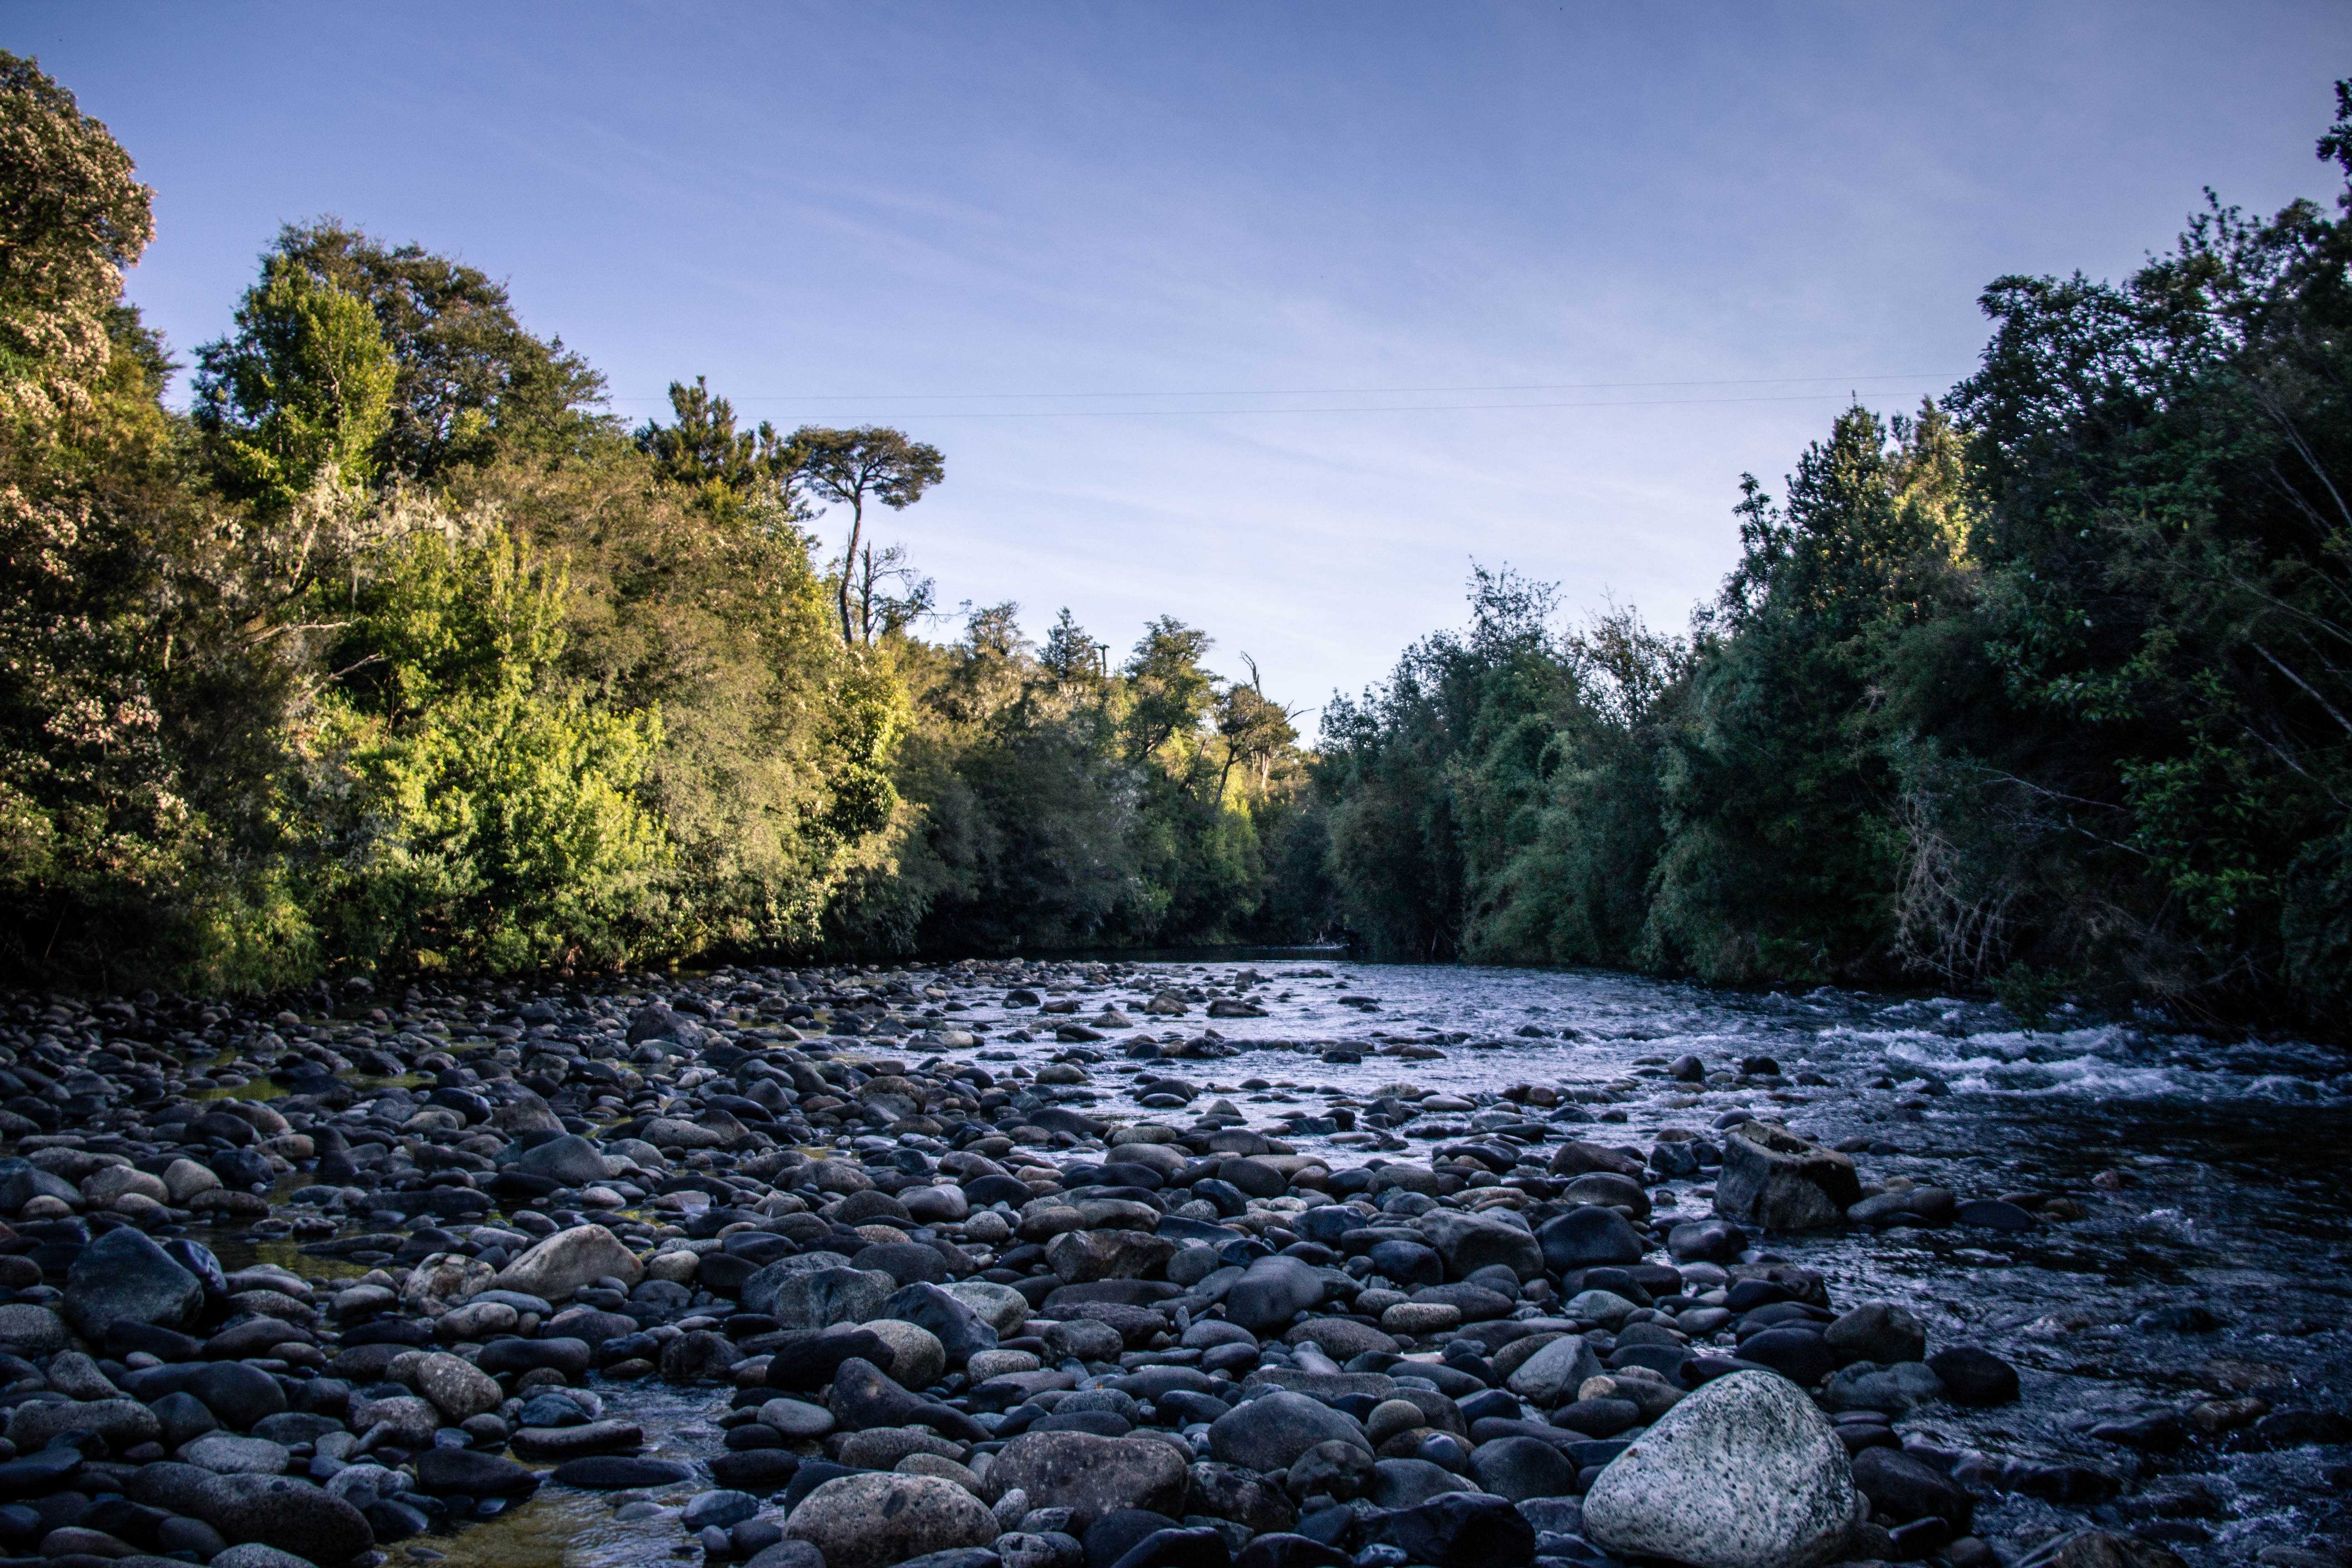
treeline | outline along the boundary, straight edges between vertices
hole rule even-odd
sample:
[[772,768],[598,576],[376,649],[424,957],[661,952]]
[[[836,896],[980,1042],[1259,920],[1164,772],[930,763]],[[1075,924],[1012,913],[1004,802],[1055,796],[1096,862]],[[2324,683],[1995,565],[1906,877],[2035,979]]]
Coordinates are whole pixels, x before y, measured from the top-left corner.
[[[2066,992],[2211,1019],[2267,1020],[2340,1035],[2352,985],[2352,226],[2351,186],[2334,215],[2300,201],[2263,222],[2216,205],[2127,280],[2004,277],[1982,296],[1995,328],[1979,369],[1944,402],[1888,424],[1856,406],[1802,456],[1779,500],[1746,481],[1739,564],[1685,638],[1657,636],[1621,611],[1559,636],[1546,591],[1506,576],[1480,577],[1470,630],[1416,644],[1385,685],[1327,712],[1316,802],[1346,926],[1380,956],[1631,966],[1735,984],[1899,982],[1991,986],[2029,1016]],[[2339,120],[2318,150],[2352,176],[2352,83],[2337,86]]]
[[[891,429],[747,429],[700,381],[671,387],[671,418],[628,430],[604,410],[603,378],[578,355],[519,323],[503,287],[472,268],[326,220],[282,231],[223,339],[195,350],[190,413],[163,402],[175,363],[122,296],[122,276],[152,237],[151,198],[124,151],[32,61],[0,54],[0,962],[22,981],[267,991],[346,971],[600,967],[735,951],[845,955],[1286,936],[1303,926],[1280,892],[1303,774],[1289,717],[1256,689],[1213,676],[1203,633],[1163,620],[1118,664],[1065,616],[1040,650],[1022,639],[1010,605],[982,612],[950,647],[920,640],[933,591],[872,528],[944,478],[941,454]],[[848,522],[829,563],[816,525]]]
[[[324,219],[281,232],[223,339],[194,350],[189,412],[163,401],[176,363],[122,298],[122,276],[152,237],[150,197],[124,151],[30,61],[0,57],[0,969],[17,981],[266,991],[352,971],[584,969],[750,952],[835,959],[1344,936],[1379,958],[1618,965],[1731,984],[1989,984],[2030,1016],[2063,994],[2340,1033],[2352,963],[2352,217],[2301,202],[2263,221],[2216,205],[2127,280],[2003,278],[1983,298],[1995,329],[1976,375],[1905,419],[1849,409],[1773,496],[1746,481],[1738,566],[1679,637],[1616,607],[1563,632],[1552,592],[1504,573],[1478,575],[1469,628],[1416,643],[1382,686],[1326,710],[1318,755],[1256,681],[1219,679],[1202,631],[1163,618],[1118,658],[1064,615],[1034,642],[1006,604],[934,637],[936,590],[877,528],[946,478],[940,452],[891,429],[749,428],[699,380],[672,385],[670,416],[631,430],[610,414],[594,368],[519,323],[503,287],[474,268]],[[2352,85],[2320,153],[2352,174]]]

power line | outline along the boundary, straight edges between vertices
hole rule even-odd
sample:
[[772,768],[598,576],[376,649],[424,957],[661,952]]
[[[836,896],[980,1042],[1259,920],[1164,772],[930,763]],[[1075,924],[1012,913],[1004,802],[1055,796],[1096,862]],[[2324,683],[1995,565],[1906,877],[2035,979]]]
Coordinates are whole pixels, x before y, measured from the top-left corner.
[[[1821,382],[1951,381],[1965,372],[1855,375],[1844,374],[1820,376],[1554,384],[1520,384],[1332,388],[1125,391],[846,394],[751,394],[728,396],[731,403],[814,402],[924,402],[1160,397],[1203,397],[1354,396],[1556,391],[1644,390],[1655,388],[1784,385]],[[667,403],[667,396],[625,396],[609,399],[618,403]],[[1579,406],[1583,405],[1504,405],[1470,406]]]
[[1223,417],[1234,416],[1622,408],[1833,401],[1852,394],[1824,393],[1744,397],[1588,400],[1570,402],[1521,402],[1477,404],[1379,405],[1242,408],[1034,410],[998,412],[949,411],[914,411],[895,416],[904,421],[1139,418],[1161,417]]

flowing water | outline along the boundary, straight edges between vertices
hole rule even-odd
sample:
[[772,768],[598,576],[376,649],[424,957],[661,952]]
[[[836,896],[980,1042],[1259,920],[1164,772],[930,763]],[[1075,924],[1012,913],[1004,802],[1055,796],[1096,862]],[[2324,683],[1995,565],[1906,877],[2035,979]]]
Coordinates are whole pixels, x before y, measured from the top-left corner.
[[[1866,1180],[1906,1175],[1974,1197],[2021,1194],[2077,1199],[2087,1215],[2020,1233],[1963,1228],[1772,1237],[1772,1255],[1822,1268],[1841,1308],[1871,1299],[1904,1301],[1923,1314],[1934,1344],[1975,1342],[2020,1367],[2025,1398],[1984,1413],[1933,1405],[1898,1427],[1942,1448],[1983,1454],[1979,1533],[2008,1538],[2083,1520],[2088,1501],[2064,1508],[2001,1487],[2002,1466],[2092,1466],[2131,1483],[2104,1518],[2158,1536],[2198,1566],[2248,1561],[2259,1546],[2343,1533],[2341,1447],[2236,1453],[2225,1444],[2153,1462],[2088,1436],[2097,1423],[2254,1391],[2280,1408],[2343,1408],[2352,1363],[2352,1233],[2341,1169],[2352,1143],[2352,1062],[2333,1048],[2189,1035],[2148,1025],[2062,1018],[2032,1032],[1984,1002],[1852,994],[1740,994],[1590,972],[1383,966],[1278,959],[1139,964],[1061,971],[1087,1017],[1103,1004],[1123,1006],[1135,1026],[1083,1047],[1094,1110],[1182,1123],[1220,1097],[1267,1129],[1289,1112],[1316,1118],[1285,1141],[1342,1163],[1428,1157],[1444,1135],[1520,1119],[1510,1109],[1426,1113],[1401,1131],[1330,1131],[1332,1100],[1360,1109],[1395,1082],[1462,1097],[1527,1083],[1576,1092],[1594,1119],[1564,1133],[1645,1151],[1666,1128],[1707,1132],[1730,1110],[1753,1111],[1828,1142],[1869,1139],[1857,1161]],[[501,1522],[411,1547],[508,1567],[644,1563],[683,1542],[674,1521],[617,1525],[606,1501],[547,1495]],[[937,977],[966,1005],[945,1022],[984,1026],[977,1059],[994,1072],[1070,1056],[1029,1006],[1004,1008],[1003,988],[961,989],[945,971]],[[644,1387],[607,1389],[614,1412],[646,1420],[678,1453],[714,1450],[701,1399]],[[1140,1004],[1162,987],[1219,985],[1252,969],[1267,983],[1247,989],[1263,1017],[1147,1016]],[[1716,1070],[1769,1056],[1779,1072],[1713,1087],[1668,1079],[1664,1064],[1688,1052]],[[1145,1036],[1173,1053],[1209,1030],[1243,1052],[1209,1059],[1129,1060]],[[1180,1077],[1200,1091],[1186,1111],[1139,1106],[1142,1079]],[[1693,1218],[1707,1211],[1705,1173],[1660,1191]],[[846,1056],[906,1055],[887,1039],[830,1042]],[[1042,1038],[1006,1042],[1024,1025]]]

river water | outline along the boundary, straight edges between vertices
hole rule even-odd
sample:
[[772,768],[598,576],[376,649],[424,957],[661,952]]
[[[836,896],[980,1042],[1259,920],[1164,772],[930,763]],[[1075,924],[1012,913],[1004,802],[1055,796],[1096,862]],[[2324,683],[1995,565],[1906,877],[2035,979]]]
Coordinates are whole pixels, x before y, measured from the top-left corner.
[[[1965,1340],[1991,1349],[2021,1369],[2024,1399],[1992,1412],[1930,1405],[1898,1428],[1937,1447],[1985,1455],[1979,1533],[2010,1539],[2094,1516],[2160,1538],[2198,1568],[2249,1561],[2259,1546],[2346,1536],[2341,1447],[2234,1453],[2226,1443],[2157,1462],[2091,1437],[2094,1425],[2252,1391],[2279,1407],[2343,1408],[2352,1366],[2352,1234],[2342,1170],[2352,1143],[2352,1060],[2315,1045],[2235,1040],[2064,1015],[2031,1032],[1984,1002],[1821,991],[1801,995],[1738,994],[1589,972],[1391,966],[1278,959],[1036,967],[1037,984],[1067,984],[1085,1021],[1104,1005],[1124,1007],[1134,1026],[1078,1048],[1096,1110],[1183,1122],[1221,1097],[1297,1147],[1342,1163],[1430,1157],[1432,1128],[1478,1129],[1477,1111],[1423,1114],[1411,1141],[1367,1131],[1279,1132],[1284,1113],[1322,1114],[1335,1099],[1358,1109],[1397,1082],[1461,1097],[1528,1083],[1570,1091],[1594,1117],[1568,1134],[1646,1151],[1662,1129],[1710,1130],[1732,1110],[1766,1115],[1827,1142],[1870,1140],[1856,1159],[1866,1180],[1905,1175],[1973,1197],[2021,1194],[2076,1199],[2086,1217],[2020,1233],[1963,1228],[1771,1237],[1771,1255],[1822,1268],[1840,1309],[1868,1300],[1900,1300],[1923,1314],[1934,1345]],[[503,1568],[604,1568],[666,1557],[684,1538],[673,1521],[616,1526],[604,1501],[544,1494],[513,1519],[414,1546]],[[961,1005],[944,1022],[983,1026],[979,1062],[998,1074],[1073,1056],[1027,1005],[1006,1007],[1001,981],[973,990],[949,972],[915,969],[906,978],[945,986]],[[642,1415],[676,1453],[714,1450],[716,1435],[696,1423],[725,1401],[654,1389],[609,1388],[614,1414]],[[2003,1466],[2092,1466],[2135,1484],[2103,1513],[2000,1489]],[[1165,986],[1245,992],[1263,1017],[1150,1017],[1139,1004]],[[1688,1052],[1716,1070],[1769,1056],[1778,1074],[1711,1087],[1671,1080],[1664,1064]],[[1136,1062],[1126,1054],[1147,1035],[1171,1053],[1208,1032],[1245,1050],[1231,1057]],[[1141,1080],[1164,1074],[1198,1088],[1187,1111],[1140,1107]],[[1679,1213],[1706,1213],[1705,1174],[1672,1185]],[[887,1040],[835,1041],[845,1055],[891,1055]]]

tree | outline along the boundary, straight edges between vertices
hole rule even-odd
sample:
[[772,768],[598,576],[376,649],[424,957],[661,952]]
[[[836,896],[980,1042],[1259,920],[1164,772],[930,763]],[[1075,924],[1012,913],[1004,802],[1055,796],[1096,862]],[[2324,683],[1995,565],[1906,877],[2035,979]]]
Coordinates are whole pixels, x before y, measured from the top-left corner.
[[1226,746],[1218,782],[1215,798],[1223,802],[1234,765],[1246,762],[1256,772],[1262,788],[1273,760],[1295,746],[1298,736],[1292,721],[1294,711],[1265,698],[1255,661],[1245,653],[1241,656],[1250,670],[1250,681],[1232,683],[1217,700],[1215,727]]
[[1093,681],[1101,676],[1101,647],[1076,623],[1068,606],[1063,606],[1048,633],[1040,658],[1043,667],[1062,683]]
[[282,229],[270,256],[368,305],[396,366],[387,426],[378,442],[377,465],[386,472],[429,482],[442,481],[456,467],[483,464],[502,449],[551,455],[577,451],[610,430],[610,419],[594,412],[604,394],[604,379],[557,338],[542,342],[520,325],[505,286],[478,270],[411,244],[391,247],[331,216]]
[[1213,642],[1207,633],[1169,616],[1150,622],[1123,670],[1129,704],[1126,721],[1126,754],[1130,763],[1143,763],[1173,739],[1195,733],[1214,699],[1214,678],[1200,665]]
[[247,291],[235,315],[236,333],[199,349],[194,419],[206,437],[223,488],[281,517],[321,478],[348,488],[364,487],[379,471],[379,444],[392,427],[391,402],[397,374],[394,360],[366,302],[278,255],[266,258],[262,279]]
[[911,505],[944,476],[943,458],[936,447],[909,440],[901,431],[882,426],[864,426],[846,430],[807,426],[795,431],[790,441],[793,468],[814,495],[835,504],[846,504],[853,510],[853,522],[844,556],[837,597],[844,646],[872,641],[873,625],[852,619],[852,584],[862,542],[864,505],[869,498],[898,510]]
[[112,324],[125,268],[133,264],[152,237],[152,190],[136,180],[131,160],[101,123],[81,113],[72,94],[40,71],[36,61],[0,50],[0,416],[45,421],[87,400],[87,388],[102,376],[116,341]]
[[676,423],[667,427],[652,421],[637,429],[633,439],[664,478],[691,489],[708,489],[715,495],[747,498],[762,492],[790,503],[794,464],[786,444],[766,421],[751,431],[738,431],[730,401],[710,394],[704,377],[698,376],[691,387],[677,382],[669,384],[668,397]]

